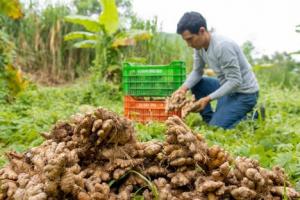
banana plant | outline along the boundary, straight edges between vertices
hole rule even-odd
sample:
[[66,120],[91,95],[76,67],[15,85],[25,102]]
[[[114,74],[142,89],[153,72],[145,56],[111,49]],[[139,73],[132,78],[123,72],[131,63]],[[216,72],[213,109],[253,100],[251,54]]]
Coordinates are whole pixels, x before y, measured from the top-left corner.
[[83,26],[86,31],[76,31],[65,35],[64,40],[66,41],[73,40],[77,41],[72,45],[76,48],[94,48],[96,52],[96,57],[94,63],[96,68],[102,77],[108,80],[113,80],[113,82],[120,82],[120,65],[122,54],[122,47],[130,46],[134,46],[138,41],[147,40],[151,38],[151,34],[145,31],[139,30],[134,30],[126,31],[120,29],[118,13],[116,5],[114,0],[99,0],[100,4],[102,8],[102,10],[97,19],[92,18],[87,16],[77,15],[71,15],[66,17],[65,21]]

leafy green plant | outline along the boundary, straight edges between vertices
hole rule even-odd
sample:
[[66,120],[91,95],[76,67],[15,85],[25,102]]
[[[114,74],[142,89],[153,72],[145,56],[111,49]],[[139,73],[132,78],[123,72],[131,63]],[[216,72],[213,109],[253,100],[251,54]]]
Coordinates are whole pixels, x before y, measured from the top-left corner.
[[[27,82],[22,78],[21,70],[13,65],[13,58],[15,51],[15,47],[13,42],[11,42],[7,34],[2,30],[0,30],[0,84],[1,82],[0,97],[1,99],[5,98],[9,100],[15,96],[18,93],[26,88]],[[18,0],[8,1],[0,0],[0,13],[10,17],[10,18],[17,19],[22,18],[23,14],[21,10],[20,2]]]
[[2,99],[6,99],[7,101],[11,101],[16,95],[27,87],[28,82],[23,78],[22,73],[20,69],[14,65],[13,57],[15,53],[15,48],[13,42],[10,41],[8,35],[1,30],[0,31],[0,84],[1,82],[0,96],[2,96]]
[[246,41],[246,42],[242,44],[242,48],[245,55],[248,61],[252,66],[254,63],[253,55],[252,55],[255,48],[252,42],[250,41]]
[[114,0],[101,0],[100,3],[102,7],[102,11],[97,20],[90,17],[77,15],[73,16],[68,16],[64,19],[68,22],[81,25],[87,30],[85,31],[77,31],[67,34],[64,38],[66,41],[71,40],[81,40],[72,45],[77,48],[91,48],[95,49],[96,54],[96,58],[94,64],[96,69],[94,72],[98,71],[98,75],[114,82],[120,82],[120,69],[121,55],[122,47],[135,45],[137,41],[150,39],[151,35],[144,31],[139,31],[135,30],[129,31],[119,30],[119,19],[117,10],[116,5]]
[[34,0],[26,2],[23,11],[27,14],[20,20],[13,20],[7,17],[0,16],[0,23],[2,26],[4,31],[10,36],[10,40],[16,45],[16,54],[15,59],[19,66],[21,66],[23,71],[30,74],[32,79],[44,84],[53,84],[64,83],[67,81],[72,81],[80,76],[86,75],[88,71],[86,69],[92,65],[92,61],[95,56],[93,51],[87,49],[83,51],[72,48],[70,44],[64,42],[63,37],[66,33],[74,30],[78,30],[79,26],[64,22],[64,17],[70,14],[71,11],[69,6],[65,4],[64,5],[56,4],[55,6],[46,1],[46,5],[41,5],[41,2]]
[[145,124],[145,125],[138,123],[136,125],[138,135],[137,136],[140,141],[144,141],[157,140],[163,141],[165,137],[166,136],[161,133],[164,133],[166,131],[166,127],[164,124],[155,122],[151,122],[153,123]]
[[263,84],[267,82],[268,85],[276,86],[279,86],[283,88],[291,88],[295,87],[299,88],[300,86],[300,82],[298,78],[299,74],[300,64],[294,60],[292,59],[291,54],[285,53],[276,53],[271,56],[273,57],[265,56],[259,59],[256,60],[257,64],[253,66],[253,68],[260,80],[263,80]]

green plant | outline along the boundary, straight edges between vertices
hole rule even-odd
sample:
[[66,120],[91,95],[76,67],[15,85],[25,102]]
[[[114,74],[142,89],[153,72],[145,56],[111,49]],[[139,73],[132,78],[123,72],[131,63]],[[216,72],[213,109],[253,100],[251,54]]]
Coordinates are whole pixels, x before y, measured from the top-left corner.
[[77,15],[73,16],[67,16],[65,20],[72,23],[81,25],[88,31],[78,31],[67,34],[64,38],[66,41],[71,40],[76,40],[80,39],[80,41],[75,43],[73,46],[77,48],[91,48],[95,49],[96,57],[94,63],[96,70],[94,70],[98,77],[103,77],[107,80],[113,80],[113,82],[120,82],[120,65],[121,59],[122,47],[127,46],[135,45],[137,41],[150,39],[151,35],[144,31],[135,30],[127,31],[119,29],[119,19],[115,1],[101,0],[100,2],[103,9],[97,20],[93,19],[89,17]]
[[134,170],[130,170],[129,173],[133,173],[137,175],[144,180],[147,184],[150,190],[151,190],[154,197],[154,200],[159,200],[159,195],[158,191],[156,187],[153,183],[140,173]]
[[50,4],[42,7],[38,1],[34,0],[30,3],[26,2],[24,8],[24,13],[27,13],[20,21],[13,20],[7,17],[0,16],[0,22],[4,30],[10,37],[11,41],[15,43],[16,47],[16,54],[15,58],[18,65],[22,67],[22,70],[30,74],[33,79],[45,84],[52,84],[63,83],[67,81],[72,81],[80,76],[88,74],[86,68],[91,66],[95,54],[90,50],[79,51],[78,49],[71,48],[71,45],[64,42],[63,37],[65,34],[79,28],[78,26],[64,22],[63,19],[66,15],[69,15],[71,11],[68,5],[63,5],[57,4],[54,6]]
[[253,66],[253,68],[260,80],[264,80],[262,81],[268,83],[268,85],[279,86],[283,88],[292,88],[294,87],[299,88],[300,86],[300,82],[298,78],[299,74],[300,64],[293,60],[290,54],[283,52],[285,53],[277,53],[273,54],[271,58],[268,56],[264,56],[261,58],[256,60],[257,64]]
[[14,61],[13,59],[15,52],[15,48],[14,44],[10,40],[7,34],[1,30],[0,31],[0,84],[1,82],[0,96],[2,96],[2,99],[6,99],[7,101],[11,101],[17,94],[26,88],[28,83],[27,82],[23,77],[20,69],[14,65]]
[[[0,98],[5,99],[9,101],[14,97],[21,91],[25,89],[28,83],[22,78],[21,70],[14,65],[13,57],[15,53],[15,47],[13,42],[11,42],[9,37],[4,31],[0,29],[0,82],[1,86],[0,93]],[[0,0],[0,14],[3,14],[13,19],[17,19],[22,18],[23,14],[21,10],[20,2],[18,0],[8,1]]]
[[248,61],[252,66],[254,63],[253,55],[252,55],[255,48],[251,41],[245,41],[247,42],[243,43],[242,48],[245,55]]

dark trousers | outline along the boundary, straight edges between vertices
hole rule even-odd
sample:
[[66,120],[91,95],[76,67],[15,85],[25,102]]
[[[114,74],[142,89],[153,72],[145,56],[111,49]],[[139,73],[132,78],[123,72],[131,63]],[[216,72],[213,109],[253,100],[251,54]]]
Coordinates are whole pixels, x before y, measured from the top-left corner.
[[[243,119],[245,119],[248,112],[252,111],[253,107],[256,105],[258,97],[258,92],[248,94],[242,93],[234,93],[226,95],[218,99],[216,109],[217,110],[213,111],[211,106],[209,103],[200,113],[204,121],[210,125],[215,126],[221,127],[225,129],[229,129],[232,128]],[[215,78],[203,77],[191,90],[197,100],[210,94],[216,90],[220,87],[219,81]]]

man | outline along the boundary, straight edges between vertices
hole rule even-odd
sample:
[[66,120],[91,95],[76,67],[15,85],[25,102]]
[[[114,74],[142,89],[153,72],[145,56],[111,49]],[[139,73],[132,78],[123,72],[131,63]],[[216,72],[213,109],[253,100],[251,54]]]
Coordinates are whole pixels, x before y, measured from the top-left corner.
[[[194,112],[200,112],[204,121],[210,125],[221,127],[225,129],[233,128],[238,122],[245,118],[247,113],[252,110],[257,103],[259,86],[254,73],[252,72],[251,67],[241,49],[235,42],[227,38],[214,33],[208,32],[205,18],[200,13],[194,12],[186,12],[177,24],[177,33],[180,34],[190,47],[194,48],[194,62],[193,69],[182,86],[175,92],[185,94],[190,88],[197,100],[194,106]],[[203,77],[203,69],[206,64],[215,71],[218,79]],[[217,104],[216,111],[213,113],[210,102],[217,99]]]

